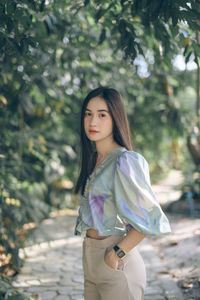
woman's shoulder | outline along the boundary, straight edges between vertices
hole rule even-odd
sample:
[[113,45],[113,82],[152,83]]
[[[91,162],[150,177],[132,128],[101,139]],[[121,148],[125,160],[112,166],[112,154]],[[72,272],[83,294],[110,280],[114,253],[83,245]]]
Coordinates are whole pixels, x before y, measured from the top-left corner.
[[131,178],[133,174],[137,174],[137,177],[146,177],[148,180],[149,182],[149,165],[147,161],[144,156],[140,153],[136,151],[131,150],[127,150],[120,153],[121,154],[117,157],[116,166],[116,174],[125,175]]
[[140,163],[147,164],[147,162],[144,156],[140,153],[136,151],[132,150],[127,150],[125,147],[124,151],[123,151],[118,155],[117,159],[119,162],[123,162],[123,161],[128,163],[132,161],[134,161]]

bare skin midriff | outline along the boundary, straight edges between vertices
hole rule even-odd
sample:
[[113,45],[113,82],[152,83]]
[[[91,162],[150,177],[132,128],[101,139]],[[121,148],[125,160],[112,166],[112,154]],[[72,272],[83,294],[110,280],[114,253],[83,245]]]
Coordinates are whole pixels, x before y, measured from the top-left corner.
[[97,230],[91,228],[86,231],[86,236],[94,239],[100,239],[98,240],[103,239],[104,239],[108,237],[109,236],[99,236]]

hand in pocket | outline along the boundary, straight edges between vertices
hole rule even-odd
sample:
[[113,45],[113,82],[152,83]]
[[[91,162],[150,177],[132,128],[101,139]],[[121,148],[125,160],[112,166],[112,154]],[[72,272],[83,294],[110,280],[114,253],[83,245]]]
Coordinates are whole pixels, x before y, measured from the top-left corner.
[[104,256],[104,260],[107,265],[112,268],[116,270],[118,269],[118,258],[114,250],[112,249],[108,251],[107,251]]

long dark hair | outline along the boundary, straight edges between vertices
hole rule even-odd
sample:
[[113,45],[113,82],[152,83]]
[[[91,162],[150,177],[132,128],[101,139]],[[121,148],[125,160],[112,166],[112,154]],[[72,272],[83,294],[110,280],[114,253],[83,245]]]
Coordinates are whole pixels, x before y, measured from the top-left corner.
[[81,134],[81,168],[79,176],[74,190],[74,194],[77,194],[81,188],[81,195],[83,195],[86,182],[87,178],[93,170],[95,166],[97,157],[97,153],[95,147],[95,143],[89,140],[85,133],[84,126],[84,117],[88,102],[93,98],[98,96],[105,100],[106,104],[107,102],[108,109],[113,121],[113,137],[116,143],[128,150],[132,150],[130,129],[129,124],[127,117],[123,100],[119,92],[113,88],[105,87],[100,86],[89,93],[84,100],[82,107],[81,116],[80,132]]

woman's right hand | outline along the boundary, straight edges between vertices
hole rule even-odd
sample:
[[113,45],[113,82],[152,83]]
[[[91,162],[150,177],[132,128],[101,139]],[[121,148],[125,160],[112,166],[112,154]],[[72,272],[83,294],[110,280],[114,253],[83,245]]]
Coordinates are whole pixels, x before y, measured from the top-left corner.
[[105,257],[104,255],[104,260],[107,265],[112,268],[116,270],[117,270],[118,266],[118,258],[114,250],[114,249],[109,250],[111,251],[106,252]]

